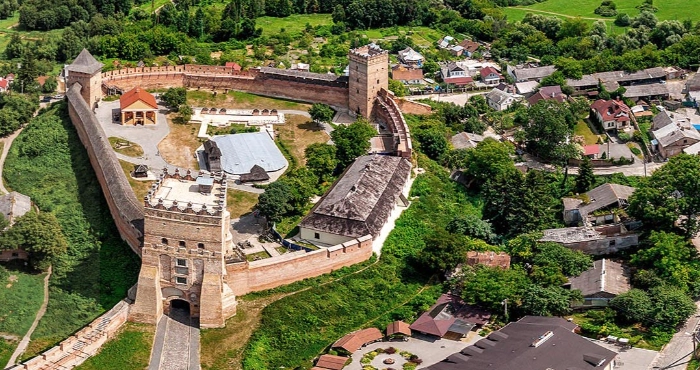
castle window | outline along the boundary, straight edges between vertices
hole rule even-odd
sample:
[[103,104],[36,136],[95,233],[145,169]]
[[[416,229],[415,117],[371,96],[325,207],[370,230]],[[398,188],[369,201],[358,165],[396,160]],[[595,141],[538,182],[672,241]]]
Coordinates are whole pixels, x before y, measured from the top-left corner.
[[176,262],[177,266],[186,267],[187,265],[187,260],[185,259],[177,259]]
[[359,82],[359,77],[355,80],[358,82]]
[[166,245],[168,245],[168,239],[166,238],[162,238],[161,240],[161,244]]
[[198,247],[199,249],[203,249],[205,248],[204,243],[198,243]]
[[186,247],[186,242],[181,240],[180,242],[179,240],[179,246],[182,247]]
[[320,234],[318,233],[314,233],[314,238],[316,239],[320,239]]
[[380,82],[379,78],[378,80],[377,78],[377,84],[381,83]]
[[176,277],[175,280],[176,284],[183,284],[183,285],[187,284],[187,278],[185,277]]
[[357,89],[357,94],[359,94],[359,89]]

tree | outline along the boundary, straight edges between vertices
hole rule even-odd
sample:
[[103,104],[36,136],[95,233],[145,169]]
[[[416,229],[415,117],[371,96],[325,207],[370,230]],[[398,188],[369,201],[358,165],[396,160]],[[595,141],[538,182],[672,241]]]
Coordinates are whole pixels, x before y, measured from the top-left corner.
[[510,156],[514,154],[514,148],[510,143],[497,141],[492,138],[487,138],[479,142],[475,148],[463,150],[464,156],[459,160],[452,155],[448,155],[448,166],[453,169],[462,169],[465,176],[470,180],[469,187],[473,186],[478,189],[488,180],[506,172],[516,171],[513,160]]
[[658,276],[668,283],[684,289],[697,277],[696,265],[689,263],[697,257],[697,253],[694,247],[683,237],[673,233],[661,231],[652,231],[647,242],[642,249],[632,256],[632,263],[633,263],[643,268],[652,267]]
[[418,254],[417,259],[421,265],[427,267],[430,271],[440,273],[454,269],[459,264],[465,262],[466,258],[466,253],[470,250],[467,238],[450,233],[444,230],[435,230],[432,234],[425,239],[425,246]]
[[448,142],[443,132],[436,128],[434,128],[419,131],[415,136],[419,143],[421,151],[430,158],[436,160],[440,160],[446,153],[449,147]]
[[575,192],[581,194],[582,194],[588,191],[592,188],[596,181],[595,175],[594,175],[590,158],[586,156],[581,163],[579,167],[579,174],[575,181]]
[[21,249],[27,251],[30,256],[29,260],[32,266],[37,269],[45,269],[58,257],[66,252],[68,245],[57,219],[52,213],[46,212],[39,214],[33,212],[29,212],[16,220],[13,226],[2,234],[0,238],[0,245],[7,249]]
[[13,59],[21,57],[23,53],[25,46],[23,42],[19,33],[15,32],[12,35],[9,42],[6,47],[5,51],[5,55],[7,59]]
[[52,93],[56,90],[58,85],[56,77],[52,76],[49,76],[45,81],[43,86],[42,87],[42,92],[48,94]]
[[562,22],[561,27],[557,35],[559,39],[570,38],[582,37],[586,35],[588,31],[588,24],[583,19],[579,18],[568,18]]
[[456,291],[459,291],[461,296],[467,304],[477,304],[487,309],[495,312],[499,312],[503,309],[502,302],[507,298],[511,304],[516,305],[522,300],[522,293],[526,291],[528,286],[531,284],[525,271],[518,266],[513,266],[509,269],[492,268],[480,265],[473,267],[463,267],[463,276],[454,282]]
[[532,284],[528,286],[521,294],[523,298],[520,308],[523,314],[541,316],[562,316],[568,314],[571,309],[570,305],[572,300],[580,299],[580,291],[569,291],[557,286],[549,287],[544,287]]
[[181,124],[185,124],[189,122],[192,116],[193,112],[192,108],[188,105],[184,104],[178,107],[178,120]]
[[652,326],[655,324],[666,326],[666,328],[676,328],[684,322],[691,315],[696,312],[697,307],[691,298],[680,288],[664,285],[650,289],[650,295],[654,304],[653,317],[653,325],[650,321],[646,324]]
[[333,109],[329,105],[321,103],[314,103],[310,109],[309,108],[309,113],[313,121],[321,123],[330,123],[332,120],[335,113]]
[[459,234],[474,238],[481,239],[492,243],[496,238],[496,234],[492,231],[491,224],[486,221],[481,220],[478,216],[470,213],[466,213],[453,218],[447,225],[446,230],[454,234]]
[[592,258],[588,255],[584,254],[579,251],[575,251],[565,247],[558,243],[552,242],[546,242],[536,244],[536,252],[532,260],[533,265],[546,266],[555,266],[560,269],[561,273],[567,277],[575,277],[587,270],[592,266]]
[[630,204],[628,209],[628,213],[639,220],[644,222],[650,229],[671,230],[676,229],[675,223],[678,222],[680,228],[686,237],[694,237],[700,228],[698,221],[698,216],[700,212],[700,188],[700,182],[696,181],[700,175],[700,157],[682,153],[677,156],[673,157],[662,167],[655,172],[641,184],[629,200]]
[[644,291],[639,289],[632,289],[627,292],[621,294],[615,297],[609,302],[609,306],[615,310],[618,317],[627,322],[632,323],[647,322],[653,310],[652,301],[648,294]]
[[285,214],[292,210],[292,207],[289,203],[291,196],[291,190],[289,185],[286,182],[278,181],[272,183],[266,188],[264,193],[260,195],[256,208],[259,210],[260,214],[267,218],[268,221],[273,222],[279,222]]
[[345,22],[346,18],[346,16],[344,8],[341,4],[337,4],[333,9],[332,15],[332,19],[334,23],[336,23]]
[[333,174],[338,164],[338,161],[336,157],[336,147],[325,143],[313,143],[305,149],[306,167],[310,170],[320,179],[324,181],[330,178]]
[[542,159],[547,160],[559,165],[564,166],[570,158],[574,158],[578,156],[578,151],[573,143],[569,143],[569,139],[573,133],[573,127],[578,120],[577,115],[572,111],[567,103],[560,103],[554,100],[541,100],[529,109],[528,113],[529,119],[524,129],[525,133],[526,143],[529,150]]
[[160,98],[167,106],[176,111],[181,106],[187,103],[186,88],[169,88]]
[[618,13],[614,22],[615,24],[616,25],[622,27],[626,27],[630,25],[632,21],[629,15],[625,13]]
[[343,169],[355,160],[359,156],[367,154],[370,147],[369,140],[377,134],[376,129],[365,120],[360,119],[347,126],[343,125],[339,125],[331,134],[331,138],[337,149],[337,157],[339,164]]
[[406,95],[407,93],[407,89],[405,85],[401,81],[392,79],[389,79],[388,86],[389,90],[396,96],[398,97],[402,97]]

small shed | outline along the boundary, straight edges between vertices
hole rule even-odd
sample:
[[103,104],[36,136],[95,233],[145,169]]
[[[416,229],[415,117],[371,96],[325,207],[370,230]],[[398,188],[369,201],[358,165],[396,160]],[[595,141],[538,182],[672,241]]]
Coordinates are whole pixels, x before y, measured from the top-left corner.
[[249,182],[266,181],[270,179],[270,177],[266,171],[260,166],[256,164],[251,169],[249,173],[243,174],[240,177],[240,182],[242,183]]
[[351,354],[366,345],[372,343],[382,340],[383,336],[381,332],[376,328],[369,328],[361,330],[348,334],[341,338],[332,345],[332,348],[342,352]]
[[345,365],[348,359],[347,357],[325,354],[320,357],[316,364],[316,368],[326,370],[341,370]]
[[201,176],[196,179],[196,183],[198,184],[199,190],[200,193],[209,194],[211,193],[213,186],[214,182],[214,178],[207,176]]
[[411,336],[411,330],[408,324],[402,321],[395,321],[387,325],[386,334],[389,339],[401,339],[405,340]]
[[136,178],[144,178],[148,177],[148,170],[149,170],[148,166],[147,166],[143,164],[138,164],[140,165],[134,165],[133,177]]

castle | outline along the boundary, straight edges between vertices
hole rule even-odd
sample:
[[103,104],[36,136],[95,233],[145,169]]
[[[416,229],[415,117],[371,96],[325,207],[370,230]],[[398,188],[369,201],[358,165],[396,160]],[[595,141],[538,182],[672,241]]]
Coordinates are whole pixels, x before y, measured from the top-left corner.
[[142,201],[136,199],[93,111],[105,91],[124,90],[139,86],[144,88],[193,86],[240,90],[258,94],[312,102],[324,102],[363,117],[387,121],[395,136],[395,155],[406,158],[411,157],[410,134],[398,106],[388,88],[388,53],[373,44],[350,51],[350,72],[348,77],[264,68],[247,71],[236,71],[218,66],[199,66],[145,67],[100,73],[102,65],[84,49],[67,70],[67,97],[70,116],[87,151],[121,236],[142,259],[135,301],[128,314],[131,320],[155,324],[174,302],[189,305],[191,315],[199,320],[201,327],[222,327],[227,318],[235,314],[236,296],[278,286],[322,274],[366,260],[372,255],[372,235],[353,236],[342,243],[313,251],[297,251],[274,258],[250,262],[237,253],[229,231],[230,219],[226,206],[226,176],[212,177],[206,174],[165,170]]

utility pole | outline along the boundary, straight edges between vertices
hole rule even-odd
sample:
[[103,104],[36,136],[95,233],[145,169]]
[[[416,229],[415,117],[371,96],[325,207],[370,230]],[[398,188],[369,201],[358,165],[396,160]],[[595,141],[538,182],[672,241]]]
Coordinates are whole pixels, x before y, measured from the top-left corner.
[[504,307],[504,316],[508,321],[508,308],[507,303],[508,305],[508,300],[506,297],[501,303]]

